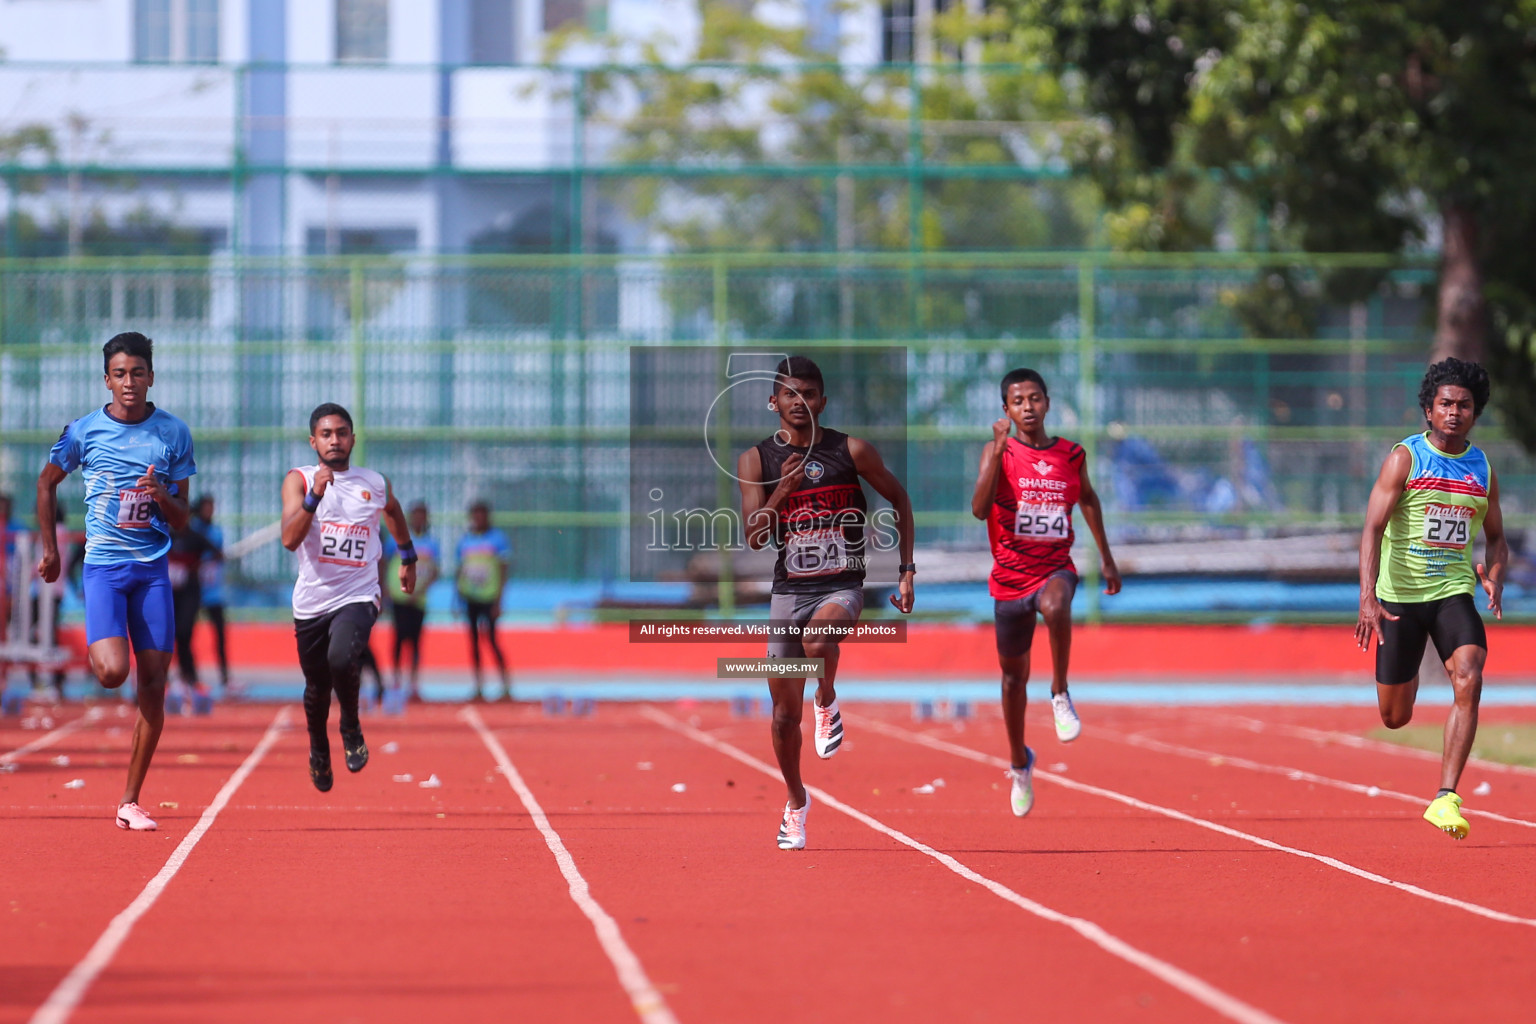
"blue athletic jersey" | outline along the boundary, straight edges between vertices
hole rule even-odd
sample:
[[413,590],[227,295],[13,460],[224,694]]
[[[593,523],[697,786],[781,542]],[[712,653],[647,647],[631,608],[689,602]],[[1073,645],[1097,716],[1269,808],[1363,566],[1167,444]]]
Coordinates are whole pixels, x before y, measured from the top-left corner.
[[48,460],[68,473],[82,467],[85,496],[86,565],[100,565],[151,561],[166,555],[171,545],[170,530],[158,505],[136,484],[151,464],[163,485],[170,491],[172,482],[189,478],[196,473],[192,439],[188,427],[179,419],[156,408],[140,423],[125,423],[112,418],[103,407],[67,425]]

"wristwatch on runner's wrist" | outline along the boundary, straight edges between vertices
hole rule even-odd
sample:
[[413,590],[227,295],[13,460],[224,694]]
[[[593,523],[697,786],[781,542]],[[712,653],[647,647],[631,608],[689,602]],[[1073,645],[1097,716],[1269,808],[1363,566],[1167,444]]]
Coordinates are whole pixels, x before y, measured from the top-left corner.
[[910,572],[915,574],[916,568],[915,563],[903,563],[898,565],[898,572],[902,574]]

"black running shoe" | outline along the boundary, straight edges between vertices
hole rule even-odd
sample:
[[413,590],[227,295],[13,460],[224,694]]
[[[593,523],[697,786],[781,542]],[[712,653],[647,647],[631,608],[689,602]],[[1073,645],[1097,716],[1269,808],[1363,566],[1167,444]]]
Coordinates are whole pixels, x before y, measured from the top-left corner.
[[317,751],[312,749],[310,753],[310,772],[312,781],[318,791],[323,793],[331,790],[334,782],[329,750]]
[[345,755],[345,763],[349,772],[355,773],[361,771],[368,763],[369,753],[360,730],[354,733],[343,733],[342,737]]

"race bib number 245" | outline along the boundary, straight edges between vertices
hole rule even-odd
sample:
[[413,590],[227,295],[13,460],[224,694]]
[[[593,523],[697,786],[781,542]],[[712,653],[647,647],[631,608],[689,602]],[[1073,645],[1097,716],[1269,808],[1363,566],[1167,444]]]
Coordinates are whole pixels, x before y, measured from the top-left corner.
[[321,545],[319,561],[323,563],[361,568],[364,564],[372,529],[366,525],[324,521],[321,525]]

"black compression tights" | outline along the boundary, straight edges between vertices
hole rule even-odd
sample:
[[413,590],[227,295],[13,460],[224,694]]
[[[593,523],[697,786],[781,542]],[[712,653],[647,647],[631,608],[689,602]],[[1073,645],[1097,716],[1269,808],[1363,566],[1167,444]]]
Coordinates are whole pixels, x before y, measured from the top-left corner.
[[339,701],[341,730],[344,735],[360,731],[358,706],[360,678],[364,654],[377,612],[371,603],[358,603],[346,606],[328,615],[313,619],[296,621],[299,657],[305,678],[304,706],[312,750],[328,750],[327,722],[333,688]]

